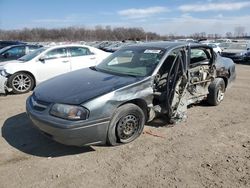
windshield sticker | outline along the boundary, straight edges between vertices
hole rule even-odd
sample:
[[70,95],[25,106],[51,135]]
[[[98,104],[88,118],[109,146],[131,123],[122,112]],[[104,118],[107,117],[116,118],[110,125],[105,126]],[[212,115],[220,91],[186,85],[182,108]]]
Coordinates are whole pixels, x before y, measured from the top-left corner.
[[154,50],[148,49],[143,52],[145,53],[151,53],[158,54],[162,51],[160,50]]

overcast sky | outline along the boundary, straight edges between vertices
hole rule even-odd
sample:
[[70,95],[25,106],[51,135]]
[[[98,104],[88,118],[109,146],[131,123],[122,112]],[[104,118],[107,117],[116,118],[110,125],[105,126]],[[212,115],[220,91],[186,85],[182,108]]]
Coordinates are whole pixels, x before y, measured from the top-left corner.
[[171,33],[176,34],[183,34],[188,35],[196,32],[200,32],[224,34],[229,31],[233,33],[235,27],[241,26],[245,27],[245,32],[250,33],[250,0],[187,0],[0,0],[0,29],[16,29],[40,27],[51,28],[66,27],[70,26],[89,27],[91,28],[97,25],[117,27],[141,27],[148,31],[156,32],[163,35]]

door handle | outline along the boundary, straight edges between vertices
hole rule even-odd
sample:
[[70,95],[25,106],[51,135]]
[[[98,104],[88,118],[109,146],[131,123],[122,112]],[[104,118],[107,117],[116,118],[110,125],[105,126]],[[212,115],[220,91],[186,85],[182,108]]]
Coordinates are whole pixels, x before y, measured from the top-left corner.
[[96,57],[92,57],[89,59],[93,60],[97,58]]
[[61,61],[64,63],[70,62],[67,60],[63,60],[65,61]]

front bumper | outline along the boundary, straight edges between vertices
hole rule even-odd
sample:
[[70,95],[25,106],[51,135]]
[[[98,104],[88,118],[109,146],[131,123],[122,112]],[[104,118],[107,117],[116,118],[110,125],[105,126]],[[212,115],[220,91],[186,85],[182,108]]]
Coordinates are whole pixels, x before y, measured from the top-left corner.
[[7,78],[0,75],[0,94],[5,94],[6,93],[6,89],[7,85],[6,87],[7,82]]
[[42,112],[36,110],[32,108],[32,105],[29,97],[26,102],[26,111],[29,118],[32,122],[35,127],[36,127],[43,133],[52,139],[60,143],[67,145],[79,146],[90,145],[105,144],[106,142],[107,132],[109,123],[109,119],[105,119],[96,121],[91,121],[91,122],[87,120],[79,122],[80,121],[73,121],[65,120],[49,115],[49,111],[48,109]]
[[246,56],[240,55],[233,55],[221,54],[222,57],[226,57],[232,59],[232,60],[237,62],[238,61],[246,61]]
[[5,77],[0,75],[0,94],[6,94],[6,91],[10,92],[11,90],[12,92],[12,89],[7,87],[7,80],[9,80]]

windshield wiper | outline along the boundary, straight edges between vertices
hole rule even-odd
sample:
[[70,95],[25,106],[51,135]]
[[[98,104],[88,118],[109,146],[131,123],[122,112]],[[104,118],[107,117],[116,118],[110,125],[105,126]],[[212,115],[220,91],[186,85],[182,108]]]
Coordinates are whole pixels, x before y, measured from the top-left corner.
[[16,60],[23,61],[27,61],[24,59],[20,58]]
[[121,73],[122,75],[134,77],[139,77],[139,75],[135,75],[134,72],[125,72]]

